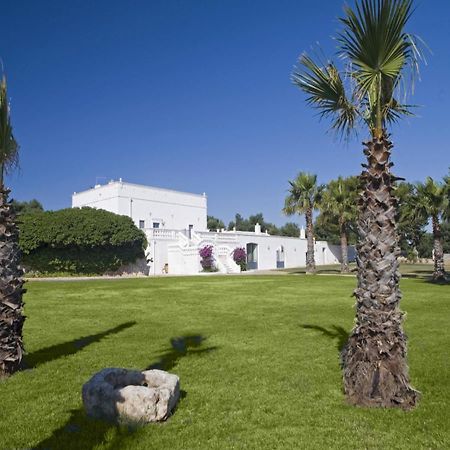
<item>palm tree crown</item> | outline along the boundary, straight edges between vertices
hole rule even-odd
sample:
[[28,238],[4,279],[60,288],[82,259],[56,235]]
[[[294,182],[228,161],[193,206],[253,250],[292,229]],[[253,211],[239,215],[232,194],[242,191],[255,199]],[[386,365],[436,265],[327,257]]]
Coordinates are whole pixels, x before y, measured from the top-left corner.
[[17,164],[18,158],[18,145],[13,135],[11,126],[9,108],[7,96],[7,89],[6,80],[4,76],[0,84],[0,185],[2,188],[4,175]]
[[412,0],[363,0],[353,11],[349,6],[344,7],[345,17],[340,19],[344,29],[337,37],[339,56],[347,63],[341,72],[331,61],[319,65],[304,53],[300,59],[300,69],[292,74],[293,83],[308,94],[307,102],[321,111],[321,115],[332,118],[332,128],[339,132],[348,133],[360,122],[368,126],[373,136],[380,137],[386,124],[394,122],[404,115],[412,115],[409,105],[402,102],[406,89],[405,76],[408,71],[414,76],[417,72],[419,59],[422,54],[419,48],[420,39],[403,31],[412,11]]
[[320,207],[322,211],[331,215],[344,223],[347,223],[356,220],[357,214],[357,205],[359,186],[359,182],[357,177],[352,177],[344,178],[340,176],[337,180],[333,180],[328,183],[322,197]]
[[425,183],[418,183],[417,186],[416,214],[431,217],[439,218],[445,214],[449,207],[449,198],[447,193],[445,184],[437,182],[430,177],[427,177]]
[[290,186],[288,195],[285,200],[285,205],[283,209],[284,214],[288,215],[299,214],[303,214],[310,210],[315,209],[319,205],[324,187],[323,185],[317,185],[317,175],[304,172],[300,172],[294,181],[289,181]]

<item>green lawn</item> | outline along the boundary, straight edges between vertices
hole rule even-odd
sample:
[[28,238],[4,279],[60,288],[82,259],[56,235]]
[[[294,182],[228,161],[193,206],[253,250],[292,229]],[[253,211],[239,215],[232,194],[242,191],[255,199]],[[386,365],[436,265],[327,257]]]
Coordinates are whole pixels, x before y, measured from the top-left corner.
[[[112,281],[28,282],[25,336],[29,368],[0,383],[0,448],[104,449],[237,449],[244,448],[391,449],[450,448],[450,336],[448,325],[450,309],[450,285],[432,285],[423,279],[404,279],[402,308],[407,311],[406,329],[409,336],[409,360],[413,383],[424,395],[415,411],[361,409],[346,405],[342,395],[338,351],[353,323],[353,299],[350,295],[355,283],[352,277],[287,275],[283,276],[260,276],[133,279]],[[183,397],[173,417],[163,424],[154,424],[135,430],[120,428],[85,418],[80,393],[82,384],[103,367],[145,368],[155,364],[180,375]]]
[[[418,278],[431,279],[433,271],[433,264],[413,263],[400,263],[400,271],[403,277],[408,278]],[[331,264],[329,265],[320,265],[316,267],[317,274],[340,274],[341,267],[340,264]],[[306,267],[296,267],[298,268],[278,269],[277,272],[283,272],[291,274],[306,274]],[[352,275],[356,275],[356,263],[351,263],[349,264]],[[444,269],[448,272],[450,272],[450,265],[446,264]]]

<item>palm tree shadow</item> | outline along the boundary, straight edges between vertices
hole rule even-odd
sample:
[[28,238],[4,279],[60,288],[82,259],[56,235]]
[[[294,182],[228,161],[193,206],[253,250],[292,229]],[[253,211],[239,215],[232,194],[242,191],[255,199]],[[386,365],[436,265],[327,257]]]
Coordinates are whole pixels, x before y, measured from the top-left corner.
[[[87,416],[83,408],[70,410],[70,416],[66,423],[53,432],[51,436],[39,443],[34,449],[46,450],[59,449],[67,450],[92,449],[102,444],[106,444],[110,450],[121,450],[125,445],[125,441],[134,438],[140,431],[140,427],[129,427],[122,425],[117,425],[104,421],[93,419]],[[201,335],[189,335],[170,338],[170,347],[159,356],[158,360],[148,366],[145,370],[155,369],[168,370],[174,368],[183,357],[208,353],[217,349],[217,347],[200,348],[206,339]],[[187,396],[186,391],[181,390],[179,402],[176,409]]]
[[137,324],[135,321],[129,321],[109,329],[103,332],[86,336],[52,346],[46,347],[30,353],[25,356],[22,363],[22,370],[35,368],[42,364],[58,359],[65,356],[73,355],[87,346],[100,341],[110,335],[118,333]]
[[333,325],[328,329],[318,325],[304,324],[300,326],[305,329],[311,329],[316,330],[320,332],[324,335],[332,339],[337,339],[337,349],[339,353],[342,351],[346,344],[350,335],[350,333],[340,326]]
[[148,366],[145,370],[158,369],[168,371],[174,368],[178,363],[180,359],[188,355],[198,355],[211,352],[217,349],[216,346],[204,348],[200,348],[206,339],[206,338],[201,335],[188,335],[184,336],[176,337],[170,339],[170,347],[165,350],[159,357],[158,360]]

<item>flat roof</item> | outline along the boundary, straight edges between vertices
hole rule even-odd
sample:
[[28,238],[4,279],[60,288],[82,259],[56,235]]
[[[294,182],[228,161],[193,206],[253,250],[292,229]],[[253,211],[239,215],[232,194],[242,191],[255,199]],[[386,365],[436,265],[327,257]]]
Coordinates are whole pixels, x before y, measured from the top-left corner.
[[199,197],[207,197],[205,193],[199,194],[171,189],[164,188],[134,183],[131,183],[123,181],[114,180],[102,185],[97,185],[97,187],[90,188],[82,191],[76,192],[72,195],[82,194],[91,191],[114,185],[121,185],[132,186],[136,187],[163,191],[167,192],[171,192],[181,194],[194,196]]

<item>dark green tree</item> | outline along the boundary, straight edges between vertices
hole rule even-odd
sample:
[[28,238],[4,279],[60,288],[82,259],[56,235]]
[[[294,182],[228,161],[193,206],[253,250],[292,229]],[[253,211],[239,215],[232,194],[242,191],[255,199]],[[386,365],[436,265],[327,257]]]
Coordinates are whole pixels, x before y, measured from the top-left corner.
[[147,243],[144,232],[136,227],[131,218],[109,212],[104,210],[85,207],[85,208],[73,208],[22,215],[20,223],[20,244],[23,254],[23,262],[31,270],[43,273],[61,272],[80,273],[103,273],[116,270],[122,265],[132,263],[143,256]]
[[294,237],[298,238],[300,235],[300,229],[298,225],[296,223],[292,222],[287,222],[286,224],[282,226],[279,230],[279,234],[282,236]]
[[43,206],[42,205],[38,200],[34,199],[31,199],[33,200],[20,202],[21,201],[13,200],[11,202],[11,206],[16,214],[17,215],[23,214],[27,214],[39,212],[43,212],[44,210]]
[[207,228],[211,231],[216,231],[217,229],[221,229],[225,228],[224,222],[221,220],[213,216],[209,216],[208,214],[207,219]]

